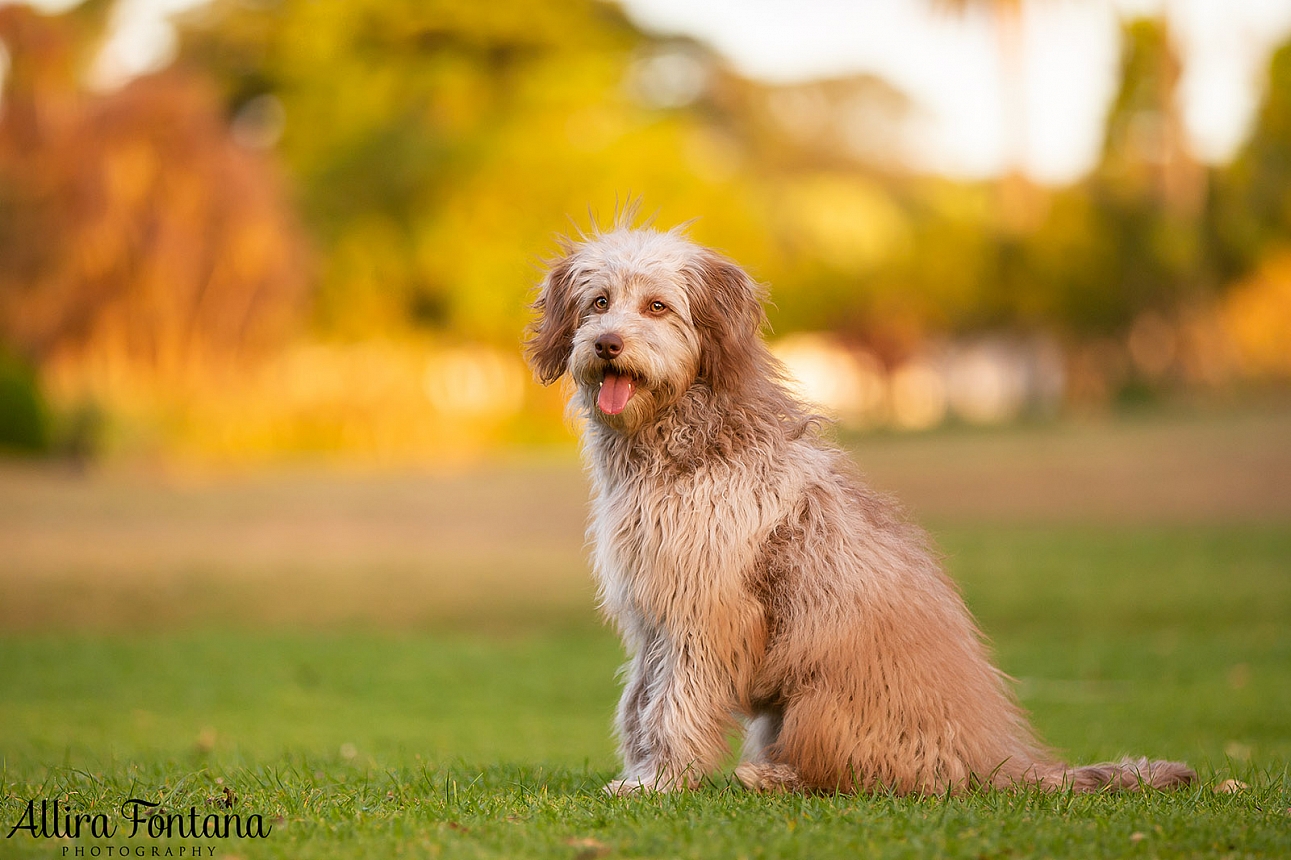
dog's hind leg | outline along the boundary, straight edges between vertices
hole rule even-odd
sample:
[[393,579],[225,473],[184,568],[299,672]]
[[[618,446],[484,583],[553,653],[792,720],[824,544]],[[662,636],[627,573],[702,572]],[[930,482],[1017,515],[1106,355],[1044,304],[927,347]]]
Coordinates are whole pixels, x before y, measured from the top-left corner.
[[770,749],[779,737],[783,723],[783,713],[778,709],[759,712],[749,721],[741,756],[741,762],[734,772],[736,779],[751,791],[766,792],[797,790],[800,786],[800,780],[796,770],[789,765],[773,762],[770,758]]
[[741,763],[762,763],[768,760],[767,750],[778,738],[783,722],[783,712],[777,708],[757,712],[747,723],[745,737],[741,753]]
[[736,767],[734,774],[737,780],[748,790],[759,792],[780,792],[801,790],[802,784],[798,773],[791,765],[768,762],[745,762]]

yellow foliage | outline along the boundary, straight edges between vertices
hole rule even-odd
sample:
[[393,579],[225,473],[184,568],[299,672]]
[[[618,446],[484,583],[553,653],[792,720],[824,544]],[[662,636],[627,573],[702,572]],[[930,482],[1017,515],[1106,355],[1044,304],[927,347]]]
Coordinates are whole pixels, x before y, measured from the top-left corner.
[[107,454],[127,458],[163,453],[201,461],[256,463],[301,456],[394,465],[443,463],[478,458],[509,442],[564,441],[568,435],[561,425],[561,392],[535,384],[517,349],[508,352],[478,343],[448,343],[427,339],[385,339],[346,342],[299,341],[256,366],[233,374],[226,366],[189,366],[185,375],[162,378],[128,362],[112,361],[90,365],[67,362],[46,369],[46,383],[53,401],[64,408],[83,402],[111,404]]
[[872,270],[906,249],[911,239],[904,216],[888,195],[876,186],[860,178],[821,174],[786,183],[782,191],[784,205],[781,212],[789,232],[805,245],[807,254],[822,259],[839,270],[854,274]]

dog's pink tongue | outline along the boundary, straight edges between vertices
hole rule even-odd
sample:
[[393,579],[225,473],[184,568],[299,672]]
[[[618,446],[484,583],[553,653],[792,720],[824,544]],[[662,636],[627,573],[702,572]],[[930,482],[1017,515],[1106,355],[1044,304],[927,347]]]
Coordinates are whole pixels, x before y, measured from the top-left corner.
[[634,392],[635,384],[631,377],[615,373],[611,371],[606,371],[598,396],[598,407],[607,414],[616,415],[622,412]]

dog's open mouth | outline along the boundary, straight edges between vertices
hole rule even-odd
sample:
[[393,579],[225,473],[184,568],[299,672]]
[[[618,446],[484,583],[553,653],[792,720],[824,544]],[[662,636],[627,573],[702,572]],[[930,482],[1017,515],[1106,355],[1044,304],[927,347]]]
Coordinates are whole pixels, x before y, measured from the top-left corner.
[[630,375],[617,371],[611,367],[607,367],[598,393],[597,404],[601,411],[610,415],[616,415],[622,412],[633,395],[636,387],[636,380]]

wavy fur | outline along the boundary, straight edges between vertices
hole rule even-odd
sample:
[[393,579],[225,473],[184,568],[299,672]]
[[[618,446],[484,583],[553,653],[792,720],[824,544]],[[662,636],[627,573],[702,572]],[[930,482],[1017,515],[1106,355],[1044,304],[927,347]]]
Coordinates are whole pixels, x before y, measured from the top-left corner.
[[[1196,776],[1183,764],[1139,759],[1073,768],[1061,763],[1036,739],[1001,673],[990,663],[980,633],[921,530],[906,521],[895,504],[864,486],[846,455],[819,438],[817,418],[787,391],[780,367],[761,338],[763,291],[737,264],[688,240],[678,231],[630,230],[621,218],[614,228],[567,243],[542,284],[526,352],[544,383],[568,373],[574,382],[573,407],[584,416],[584,447],[594,495],[589,533],[603,610],[618,626],[630,655],[617,720],[624,774],[606,788],[615,793],[692,787],[721,765],[729,732],[742,718],[747,736],[737,778],[754,790],[941,792],[1024,785],[1081,791],[1186,785]],[[607,369],[634,379],[635,392],[619,414],[604,413],[596,398]],[[622,353],[607,361],[597,356],[596,341],[609,333],[623,340]]]

